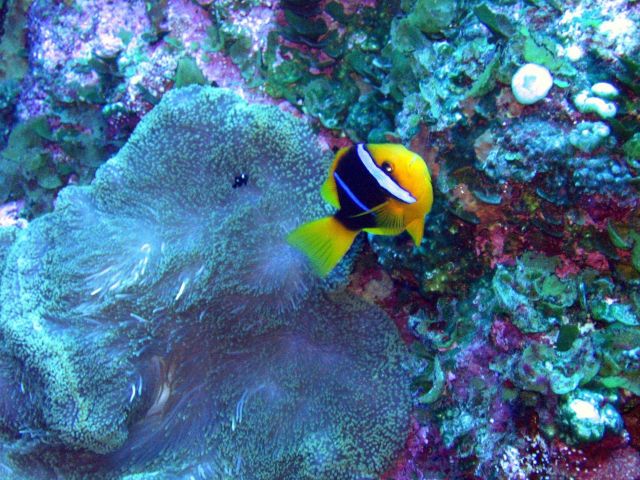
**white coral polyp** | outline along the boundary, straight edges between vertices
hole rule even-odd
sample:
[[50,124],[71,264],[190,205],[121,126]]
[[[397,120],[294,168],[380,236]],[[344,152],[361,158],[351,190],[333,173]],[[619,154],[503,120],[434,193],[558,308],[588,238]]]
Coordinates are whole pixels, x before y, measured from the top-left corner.
[[532,63],[528,63],[519,68],[512,78],[511,84],[514,97],[520,103],[526,105],[530,105],[546,97],[553,84],[553,79],[548,69],[540,65]]

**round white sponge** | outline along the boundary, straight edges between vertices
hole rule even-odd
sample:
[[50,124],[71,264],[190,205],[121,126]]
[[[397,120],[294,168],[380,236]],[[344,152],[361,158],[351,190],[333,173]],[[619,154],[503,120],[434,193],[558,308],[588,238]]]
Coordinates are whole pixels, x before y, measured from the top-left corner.
[[532,63],[528,63],[519,68],[512,78],[511,84],[513,95],[519,103],[526,105],[532,104],[542,99],[546,96],[553,84],[553,79],[548,69],[540,65]]

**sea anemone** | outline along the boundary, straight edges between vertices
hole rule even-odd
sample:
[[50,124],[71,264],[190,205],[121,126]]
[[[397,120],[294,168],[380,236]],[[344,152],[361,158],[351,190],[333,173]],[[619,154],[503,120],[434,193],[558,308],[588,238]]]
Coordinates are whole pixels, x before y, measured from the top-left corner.
[[[22,407],[20,432],[14,423],[16,412],[0,407],[0,428],[17,437],[28,428],[41,432],[27,451],[11,439],[2,442],[21,478],[57,475],[131,478],[160,471],[173,477],[283,479],[352,479],[375,476],[389,467],[408,430],[409,384],[401,365],[405,351],[391,320],[379,308],[349,297],[335,280],[320,281],[309,270],[303,258],[285,243],[288,228],[327,213],[318,191],[327,164],[307,125],[274,107],[248,104],[227,90],[194,86],[172,91],[143,119],[127,144],[99,170],[90,187],[68,186],[59,196],[55,211],[39,218],[17,234],[7,253],[0,286],[0,334],[6,349],[0,352],[1,406],[22,395],[34,400]],[[17,372],[25,377],[28,393],[18,392]],[[232,189],[236,175],[246,174],[248,184]]]

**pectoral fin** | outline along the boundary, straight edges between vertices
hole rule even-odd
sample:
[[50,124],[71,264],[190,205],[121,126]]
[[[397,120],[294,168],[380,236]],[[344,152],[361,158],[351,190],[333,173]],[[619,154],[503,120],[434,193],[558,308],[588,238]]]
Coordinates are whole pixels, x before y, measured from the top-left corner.
[[404,214],[402,210],[388,206],[375,213],[376,223],[378,228],[384,230],[394,232],[393,234],[398,234],[404,230]]
[[351,215],[350,218],[355,218],[370,214],[378,215],[388,204],[388,201],[387,201],[370,209],[357,214]]
[[423,238],[424,230],[424,226],[425,222],[423,217],[415,220],[408,225],[407,225],[406,229],[409,234],[412,238],[416,246],[420,245]]
[[397,235],[405,230],[403,211],[396,211],[394,212],[392,208],[389,208],[389,202],[386,202],[380,205],[388,208],[374,208],[372,211],[375,217],[376,226],[364,229],[366,232],[377,235]]

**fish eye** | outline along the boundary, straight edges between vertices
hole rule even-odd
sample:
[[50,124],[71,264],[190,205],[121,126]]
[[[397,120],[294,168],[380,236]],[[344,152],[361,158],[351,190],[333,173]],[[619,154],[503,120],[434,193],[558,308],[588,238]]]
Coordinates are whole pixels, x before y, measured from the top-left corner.
[[384,171],[389,174],[393,172],[393,167],[388,161],[384,161],[381,166]]
[[247,185],[248,181],[248,175],[244,173],[241,174],[235,177],[234,182],[231,187],[235,189],[235,188],[243,186],[243,185]]

